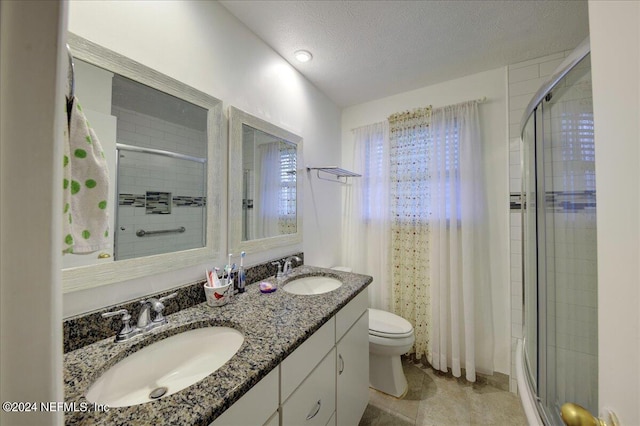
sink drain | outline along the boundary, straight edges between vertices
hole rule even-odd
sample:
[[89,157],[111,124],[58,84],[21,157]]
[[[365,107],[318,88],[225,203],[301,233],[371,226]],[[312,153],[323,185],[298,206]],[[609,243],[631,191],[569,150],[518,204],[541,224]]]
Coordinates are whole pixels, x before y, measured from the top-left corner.
[[166,387],[159,387],[150,392],[149,397],[149,398],[153,399],[157,399],[165,395],[168,390],[168,388]]

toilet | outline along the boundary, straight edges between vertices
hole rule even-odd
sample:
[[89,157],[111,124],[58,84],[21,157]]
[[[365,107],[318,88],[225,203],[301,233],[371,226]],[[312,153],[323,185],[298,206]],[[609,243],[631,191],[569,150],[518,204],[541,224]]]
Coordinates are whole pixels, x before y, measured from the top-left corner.
[[369,372],[370,387],[399,398],[405,395],[408,389],[408,384],[403,370],[400,356],[410,350],[415,340],[413,327],[407,320],[395,314],[377,309],[369,308],[369,357],[370,361]]
[[[402,367],[401,356],[410,350],[415,340],[414,330],[411,324],[402,317],[386,311],[369,308],[369,377],[370,387],[385,393],[399,398],[405,395],[408,389],[408,384]],[[331,269],[347,272],[352,272],[349,267],[339,266]]]

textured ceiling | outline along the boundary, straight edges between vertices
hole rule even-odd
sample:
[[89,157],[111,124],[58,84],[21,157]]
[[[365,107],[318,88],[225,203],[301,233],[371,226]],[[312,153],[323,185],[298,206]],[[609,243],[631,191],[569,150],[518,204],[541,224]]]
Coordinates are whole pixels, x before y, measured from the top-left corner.
[[[340,106],[345,107],[475,73],[573,48],[588,35],[587,1],[578,0],[560,1],[320,1],[222,0],[222,4],[234,15]],[[313,61],[303,64],[294,61],[293,52],[305,48],[313,53]]]

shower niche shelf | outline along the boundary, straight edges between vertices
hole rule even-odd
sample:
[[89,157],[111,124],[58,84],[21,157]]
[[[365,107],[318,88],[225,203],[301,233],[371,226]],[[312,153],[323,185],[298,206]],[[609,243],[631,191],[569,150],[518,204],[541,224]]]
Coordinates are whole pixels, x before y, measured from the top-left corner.
[[[357,173],[346,170],[336,166],[325,166],[317,167],[307,166],[307,171],[315,170],[318,179],[325,180],[333,182],[337,182],[345,184],[348,182],[348,178],[353,177],[361,177],[362,175]],[[327,175],[333,176],[334,178],[327,177]]]

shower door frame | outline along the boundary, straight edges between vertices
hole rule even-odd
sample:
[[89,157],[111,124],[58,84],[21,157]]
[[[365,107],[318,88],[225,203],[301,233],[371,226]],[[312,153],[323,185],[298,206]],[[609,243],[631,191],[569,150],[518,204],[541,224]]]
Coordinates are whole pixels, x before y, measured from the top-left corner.
[[[537,310],[537,368],[534,372],[524,349],[523,353],[525,370],[529,379],[526,384],[535,400],[536,409],[545,425],[552,425],[552,419],[556,417],[548,411],[541,395],[547,396],[547,359],[542,354],[541,348],[547,348],[547,316],[546,302],[547,298],[546,259],[546,194],[544,155],[544,106],[552,90],[591,52],[588,36],[565,60],[547,82],[541,86],[527,106],[520,123],[521,145],[525,143],[524,132],[529,120],[533,120],[535,189],[536,199],[535,235],[536,243],[536,283],[537,289],[535,305]],[[521,195],[523,203],[522,216],[522,267],[523,275],[522,280],[523,328],[526,320],[525,308],[526,296],[525,283],[526,279],[525,264],[526,243],[525,239],[526,213],[529,206],[526,197],[526,180],[523,175]],[[535,390],[531,381],[531,377],[535,377]],[[545,247],[540,247],[540,242],[545,242]],[[521,164],[523,171],[525,164],[522,159]],[[524,338],[524,345],[526,349],[526,332]],[[525,153],[523,145],[521,152]],[[541,299],[545,303],[538,303]],[[541,174],[543,179],[538,179]]]

